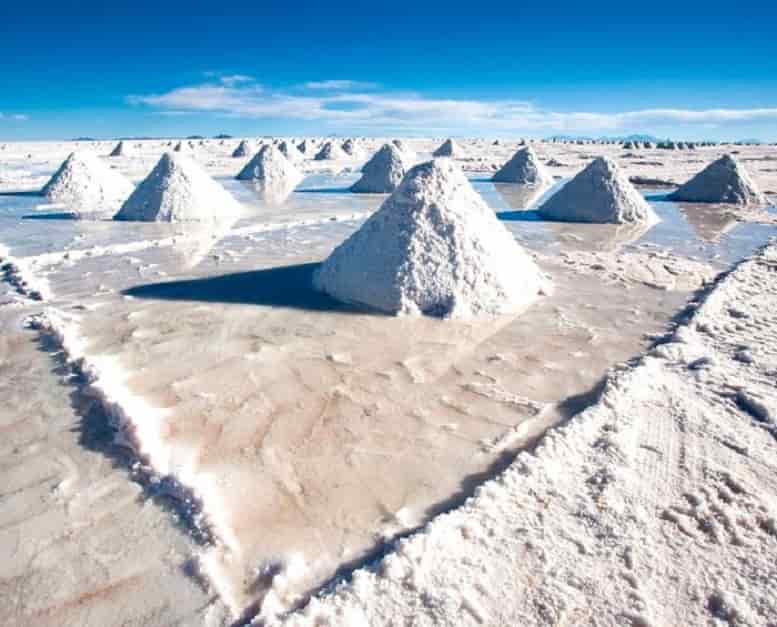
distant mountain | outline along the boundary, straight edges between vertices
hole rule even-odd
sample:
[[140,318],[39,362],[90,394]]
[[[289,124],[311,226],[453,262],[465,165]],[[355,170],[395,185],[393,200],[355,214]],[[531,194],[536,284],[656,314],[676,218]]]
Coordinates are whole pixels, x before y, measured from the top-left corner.
[[231,135],[222,133],[214,136],[214,139],[231,139],[234,137]]
[[623,142],[628,141],[651,142],[655,143],[662,140],[654,136],[647,134],[633,134],[625,136],[612,136],[610,137],[604,136],[596,138],[588,136],[555,135],[546,139],[551,141],[555,140],[558,141],[612,141]]

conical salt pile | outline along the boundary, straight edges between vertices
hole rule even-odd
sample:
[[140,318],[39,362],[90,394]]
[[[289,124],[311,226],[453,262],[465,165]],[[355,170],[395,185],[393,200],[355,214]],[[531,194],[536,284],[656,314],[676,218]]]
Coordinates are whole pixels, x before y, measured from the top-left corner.
[[314,145],[312,141],[308,140],[304,140],[297,145],[298,150],[303,156],[314,149]]
[[459,145],[454,140],[449,138],[433,152],[433,157],[457,157],[461,156],[463,152]]
[[511,159],[498,170],[492,178],[492,181],[502,183],[517,183],[526,185],[541,186],[545,186],[553,183],[553,177],[542,164],[534,151],[531,147],[526,147],[518,150]]
[[303,156],[293,143],[289,141],[283,140],[278,145],[278,150],[282,153],[285,158],[291,162],[296,162],[302,160]]
[[40,193],[52,202],[65,204],[78,212],[82,208],[86,211],[94,211],[106,206],[113,209],[130,195],[134,188],[131,182],[118,172],[111,168],[94,154],[86,152],[71,153],[42,189]]
[[172,222],[212,222],[240,212],[240,204],[218,183],[214,180],[194,161],[186,156],[167,152],[161,158],[149,175],[141,182],[114,217],[114,220]]
[[362,177],[350,188],[350,192],[361,193],[389,193],[394,191],[406,173],[402,152],[394,144],[386,144],[378,150],[362,168]]
[[114,157],[127,156],[130,152],[130,151],[123,141],[119,141],[117,145],[114,147],[109,156]]
[[549,219],[574,222],[613,223],[657,222],[658,219],[651,207],[621,172],[613,161],[605,157],[600,157],[593,161],[540,207],[538,212]]
[[232,158],[241,158],[246,157],[251,155],[253,151],[250,145],[246,140],[242,140],[232,153]]
[[442,159],[420,164],[411,169],[394,192],[361,228],[336,248],[314,274],[314,286],[341,301],[362,304],[385,312],[457,316],[514,312],[533,300],[546,285],[537,267],[471,186],[464,175],[450,160]]
[[342,150],[348,155],[352,157],[357,158],[361,156],[362,152],[354,140],[349,138],[342,145]]
[[175,146],[173,149],[176,152],[189,152],[191,148],[187,145],[179,141]]
[[733,156],[727,154],[709,165],[669,196],[671,200],[677,201],[707,203],[726,203],[743,205],[752,204],[767,204],[767,199],[760,191],[745,169],[739,164]]
[[324,144],[314,158],[316,160],[336,160],[347,159],[348,155],[335,143],[330,141]]
[[280,149],[268,143],[263,147],[235,177],[239,180],[250,180],[263,183],[269,187],[295,187],[303,177],[297,169],[283,154]]

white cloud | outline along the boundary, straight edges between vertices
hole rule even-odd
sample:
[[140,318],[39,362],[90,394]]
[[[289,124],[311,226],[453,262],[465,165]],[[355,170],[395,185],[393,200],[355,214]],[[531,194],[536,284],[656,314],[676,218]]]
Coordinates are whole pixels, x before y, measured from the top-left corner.
[[375,83],[349,80],[323,80],[321,81],[312,81],[304,83],[305,88],[313,90],[338,90],[361,89],[369,89],[379,86]]
[[5,114],[0,111],[0,120],[4,120],[25,121],[30,117],[26,114],[17,113],[13,114]]
[[219,79],[221,83],[230,87],[238,84],[250,82],[254,82],[254,78],[247,75],[236,74],[232,75],[219,76]]
[[[225,81],[223,76],[218,83],[182,87],[160,94],[130,97],[129,102],[150,106],[170,113],[207,112],[227,116],[253,118],[276,118],[313,121],[329,126],[378,129],[393,129],[417,132],[454,131],[463,132],[567,132],[584,133],[647,129],[666,125],[702,128],[711,124],[720,125],[745,122],[777,121],[777,108],[739,109],[649,109],[610,113],[580,111],[562,112],[543,109],[529,102],[516,100],[489,100],[428,98],[415,93],[352,91],[358,83],[351,81],[325,81],[306,83],[307,92],[288,92],[266,89],[257,84],[240,81]],[[333,93],[318,93],[326,89]]]

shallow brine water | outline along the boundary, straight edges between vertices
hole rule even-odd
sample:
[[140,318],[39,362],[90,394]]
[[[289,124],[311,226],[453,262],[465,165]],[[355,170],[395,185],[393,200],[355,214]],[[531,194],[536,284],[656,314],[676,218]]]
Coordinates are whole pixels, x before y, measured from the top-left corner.
[[520,315],[473,321],[404,318],[376,315],[341,305],[310,289],[310,276],[316,265],[384,199],[378,195],[360,196],[343,192],[357,175],[312,175],[284,202],[267,203],[240,182],[222,181],[249,209],[246,216],[216,232],[193,227],[19,218],[36,212],[40,199],[26,196],[0,197],[0,240],[51,284],[51,304],[76,326],[91,362],[125,406],[135,427],[127,433],[159,472],[179,478],[199,499],[217,541],[201,555],[201,568],[236,614],[264,600],[267,607],[288,608],[347,564],[367,559],[387,542],[457,503],[546,428],[590,403],[607,368],[640,352],[711,272],[701,263],[685,266],[680,259],[690,256],[722,267],[752,252],[776,232],[773,227],[733,224],[722,209],[653,202],[662,222],[648,230],[543,222],[525,210],[536,198],[517,189],[474,180],[475,187],[552,277],[556,289]]

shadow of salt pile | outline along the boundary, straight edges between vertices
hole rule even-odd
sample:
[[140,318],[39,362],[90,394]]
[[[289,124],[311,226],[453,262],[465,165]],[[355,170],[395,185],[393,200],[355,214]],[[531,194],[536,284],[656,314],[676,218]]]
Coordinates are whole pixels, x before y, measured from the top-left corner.
[[312,283],[313,273],[320,263],[309,263],[202,278],[141,285],[124,290],[123,294],[138,298],[164,300],[193,301],[215,303],[243,304],[290,308],[311,311],[325,311],[361,314],[369,313],[381,316],[386,314],[353,305],[344,304],[313,288]]

